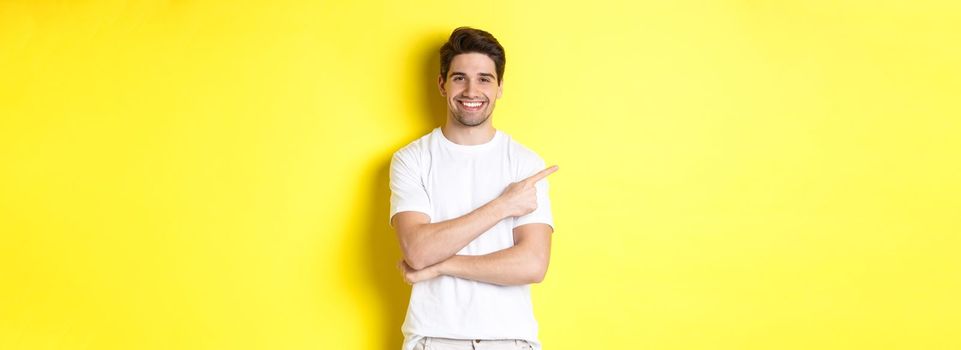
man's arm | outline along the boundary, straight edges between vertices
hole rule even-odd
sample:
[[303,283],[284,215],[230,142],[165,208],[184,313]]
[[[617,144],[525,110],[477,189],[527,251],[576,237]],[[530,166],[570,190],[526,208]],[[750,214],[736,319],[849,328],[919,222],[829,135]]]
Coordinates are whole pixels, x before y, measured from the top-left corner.
[[430,223],[426,214],[411,211],[398,213],[392,218],[392,224],[395,228],[407,266],[417,271],[447,260],[472,241],[504,218],[528,214],[537,208],[537,202],[535,184],[557,170],[557,166],[552,166],[528,178],[510,185],[499,197],[467,214],[460,217],[436,223]]
[[411,211],[398,213],[394,216],[393,221],[406,262],[411,267],[417,270],[433,265],[452,256],[481,234],[506,217],[499,202],[494,200],[467,214],[457,218],[435,223],[429,223],[429,217],[423,213]]
[[456,255],[437,265],[437,272],[442,275],[446,275],[500,285],[521,285],[541,282],[545,276],[549,265],[552,230],[551,225],[538,223],[524,225],[514,228],[515,246],[485,255],[472,256],[464,255]]
[[444,275],[501,285],[519,285],[535,283],[539,283],[544,279],[549,263],[551,239],[553,229],[549,224],[533,223],[520,226],[514,229],[515,246],[485,255],[472,256],[466,255],[456,255],[442,262],[417,271],[401,261],[398,266],[403,270],[405,280],[410,284]]

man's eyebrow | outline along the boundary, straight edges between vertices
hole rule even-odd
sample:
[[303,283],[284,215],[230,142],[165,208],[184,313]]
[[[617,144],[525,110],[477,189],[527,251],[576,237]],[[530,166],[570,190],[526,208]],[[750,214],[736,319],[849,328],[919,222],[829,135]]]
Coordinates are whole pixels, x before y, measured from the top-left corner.
[[[450,73],[451,78],[452,77],[457,75],[466,76],[468,75],[464,72],[454,71]],[[478,75],[492,78],[496,79],[496,75],[495,75],[491,73],[479,73]]]

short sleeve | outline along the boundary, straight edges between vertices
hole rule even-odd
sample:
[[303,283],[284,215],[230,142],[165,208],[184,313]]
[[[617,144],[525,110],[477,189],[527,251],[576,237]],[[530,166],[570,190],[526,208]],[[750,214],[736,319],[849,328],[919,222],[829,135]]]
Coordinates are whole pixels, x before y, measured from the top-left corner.
[[[537,209],[528,214],[515,218],[513,228],[526,224],[535,223],[542,223],[550,225],[553,229],[554,225],[551,208],[548,179],[546,177],[535,184],[537,199]],[[546,168],[546,164],[540,157],[535,155],[533,159],[522,165],[521,179],[529,177]]]
[[389,186],[391,191],[390,202],[390,211],[387,225],[391,225],[391,221],[394,215],[400,212],[409,211],[420,211],[432,219],[430,200],[426,189],[419,174],[421,173],[418,162],[407,153],[399,151],[393,155],[390,166],[389,181]]

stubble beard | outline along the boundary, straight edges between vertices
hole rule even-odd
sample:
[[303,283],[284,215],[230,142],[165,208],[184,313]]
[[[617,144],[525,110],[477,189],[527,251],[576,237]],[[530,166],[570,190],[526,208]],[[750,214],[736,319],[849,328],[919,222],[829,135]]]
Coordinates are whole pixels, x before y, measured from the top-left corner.
[[481,125],[485,122],[490,118],[492,114],[492,110],[483,117],[479,119],[472,123],[471,119],[463,117],[465,113],[457,113],[452,111],[451,113],[456,121],[460,124],[464,126],[471,127],[475,127]]
[[471,121],[472,120],[463,118],[461,115],[455,114],[455,120],[457,120],[460,124],[465,126],[472,127],[478,126],[484,123],[490,117],[490,113],[482,119],[476,121],[476,123],[471,123]]

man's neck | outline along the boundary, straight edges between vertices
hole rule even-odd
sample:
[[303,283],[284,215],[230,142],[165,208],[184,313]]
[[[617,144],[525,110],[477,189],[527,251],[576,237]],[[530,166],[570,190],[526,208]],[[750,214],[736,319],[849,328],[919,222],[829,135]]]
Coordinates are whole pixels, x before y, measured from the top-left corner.
[[477,126],[471,127],[460,125],[451,125],[456,123],[447,122],[441,129],[445,137],[452,142],[462,145],[477,145],[484,144],[491,141],[496,133],[496,129],[488,122]]

